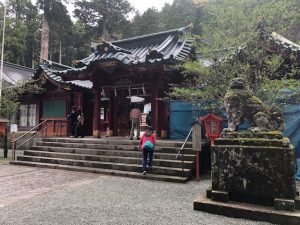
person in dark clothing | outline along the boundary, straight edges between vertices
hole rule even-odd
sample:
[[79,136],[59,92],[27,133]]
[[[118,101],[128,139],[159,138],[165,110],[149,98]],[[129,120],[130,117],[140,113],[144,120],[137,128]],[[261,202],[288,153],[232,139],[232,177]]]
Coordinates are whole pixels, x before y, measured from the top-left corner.
[[81,136],[79,137],[83,138],[84,136],[83,132],[84,124],[84,115],[81,110],[82,109],[78,109],[77,112],[77,121],[76,128],[75,137]]
[[148,126],[151,126],[152,116],[152,114],[150,110],[146,118],[146,122]]
[[77,117],[78,115],[76,110],[76,106],[72,106],[72,109],[70,113],[67,117],[68,121],[69,121],[70,133],[70,137],[74,137],[75,135],[77,123]]

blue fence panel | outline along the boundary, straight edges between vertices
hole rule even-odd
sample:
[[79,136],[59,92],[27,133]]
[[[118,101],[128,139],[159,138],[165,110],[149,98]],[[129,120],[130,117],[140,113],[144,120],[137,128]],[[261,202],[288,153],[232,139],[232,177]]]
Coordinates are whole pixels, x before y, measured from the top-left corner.
[[180,101],[171,101],[170,104],[169,130],[170,130],[170,139],[185,139],[189,132],[191,128],[192,123],[200,116],[202,116],[206,114],[205,110],[200,110],[190,102]]

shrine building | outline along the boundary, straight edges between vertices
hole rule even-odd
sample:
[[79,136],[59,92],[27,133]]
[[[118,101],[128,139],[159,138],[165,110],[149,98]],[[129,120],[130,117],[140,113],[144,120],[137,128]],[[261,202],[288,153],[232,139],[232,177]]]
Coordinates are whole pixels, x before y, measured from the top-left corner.
[[51,120],[53,125],[47,129],[48,135],[55,134],[63,136],[69,135],[67,116],[73,105],[82,110],[85,116],[85,135],[97,137],[108,131],[113,136],[128,136],[130,128],[129,115],[133,103],[137,104],[143,113],[141,126],[147,126],[145,119],[151,109],[151,124],[159,136],[166,136],[169,128],[169,103],[163,100],[167,95],[169,88],[169,84],[182,82],[183,78],[181,74],[174,66],[188,59],[194,59],[195,55],[191,40],[184,37],[188,27],[110,42],[103,41],[92,45],[90,55],[84,59],[78,60],[74,68],[65,66],[47,61],[39,66],[30,82],[36,83],[45,90],[31,98],[25,98],[20,109],[19,130],[27,130],[46,120]]

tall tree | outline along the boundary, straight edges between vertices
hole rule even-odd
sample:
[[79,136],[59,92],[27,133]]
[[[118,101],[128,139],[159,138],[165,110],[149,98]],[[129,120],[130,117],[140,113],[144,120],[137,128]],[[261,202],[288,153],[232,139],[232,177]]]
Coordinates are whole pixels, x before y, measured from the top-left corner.
[[42,27],[41,44],[40,58],[40,62],[44,61],[42,60],[47,60],[49,55],[49,26],[50,14],[51,6],[55,0],[39,0],[38,2],[40,6],[40,8],[44,11]]
[[67,56],[62,52],[66,52],[66,51],[71,43],[67,42],[68,37],[72,36],[72,32],[73,24],[71,20],[65,5],[62,3],[66,2],[67,4],[68,0],[40,0],[38,1],[40,8],[44,11],[43,18],[41,46],[40,60],[47,59],[50,55],[50,59],[63,63],[68,63],[72,60],[63,60],[63,56]]
[[51,19],[49,22],[50,30],[51,30],[50,35],[50,41],[49,50],[50,60],[52,60],[56,61],[60,63],[69,63],[69,60],[65,60],[68,56],[64,53],[66,53],[66,49],[73,43],[68,41],[70,41],[70,36],[72,36],[72,32],[73,24],[67,10],[65,6],[62,2],[54,2],[50,13]]
[[75,2],[75,15],[81,22],[87,26],[89,30],[92,37],[97,39],[101,37],[105,39],[115,38],[122,32],[122,27],[128,19],[128,15],[133,9],[129,2],[126,0],[95,0],[89,1],[85,0],[81,1],[77,0]]
[[24,56],[26,49],[26,39],[28,32],[26,25],[25,25],[21,23],[17,23],[15,19],[13,18],[9,18],[6,20],[5,45],[5,53],[4,51],[5,60],[7,60],[10,62],[23,65],[25,64],[25,60]]
[[189,25],[195,21],[196,9],[196,5],[193,0],[174,0],[173,4],[172,5],[168,4],[165,4],[160,13],[161,17],[161,21],[164,25],[164,29],[173,29]]
[[[8,10],[6,27],[5,38],[5,54],[6,58],[4,59],[11,62],[28,66],[30,66],[31,62],[31,47],[28,48],[28,42],[32,43],[31,33],[33,24],[38,22],[36,17],[38,13],[37,8],[33,6],[30,0],[11,0],[7,2],[7,6]],[[30,55],[29,60],[26,56]],[[30,52],[30,54],[27,53]]]
[[160,19],[160,15],[157,9],[153,8],[149,8],[141,15],[137,13],[130,24],[128,24],[128,28],[123,32],[123,37],[130,37],[142,35],[161,31],[164,29]]
[[[258,93],[263,95],[267,92],[262,90],[278,90],[283,87],[295,88],[293,84],[299,83],[292,79],[298,76],[297,70],[292,66],[286,69],[287,78],[283,78],[277,82],[273,80],[280,65],[287,60],[291,62],[296,66],[295,60],[296,56],[292,54],[288,55],[284,54],[271,54],[259,45],[261,34],[258,30],[276,31],[288,36],[296,41],[295,37],[291,31],[299,19],[299,1],[295,0],[286,1],[282,0],[216,0],[210,2],[205,9],[205,20],[201,21],[200,26],[202,30],[201,35],[195,38],[198,47],[197,51],[200,58],[205,59],[198,62],[188,62],[182,65],[183,72],[187,77],[187,81],[179,87],[173,87],[174,92],[170,95],[177,98],[185,98],[213,100],[220,103],[227,88],[229,80],[235,77],[243,77],[247,79],[251,87]],[[277,94],[272,93],[272,95],[267,96],[269,100]]]
[[291,25],[299,21],[299,10],[300,2],[296,0],[232,0],[212,0],[205,9],[207,14],[206,20],[201,22],[200,26],[203,28],[203,38],[211,43],[210,47],[217,49],[218,48],[224,48],[230,46],[234,46],[238,47],[252,38],[253,30],[257,27],[258,23],[261,19],[265,20],[265,27],[283,34],[288,38],[295,39],[290,35]]

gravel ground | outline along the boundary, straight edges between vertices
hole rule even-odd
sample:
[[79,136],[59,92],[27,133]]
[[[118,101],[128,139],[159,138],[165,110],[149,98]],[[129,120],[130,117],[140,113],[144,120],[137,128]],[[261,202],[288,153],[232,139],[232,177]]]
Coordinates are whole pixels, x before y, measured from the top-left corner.
[[[109,176],[100,176],[89,180],[89,182],[80,182],[75,185],[67,185],[29,198],[16,201],[4,206],[0,207],[0,224],[7,225],[89,225],[93,224],[98,225],[119,224],[123,225],[132,224],[136,224],[140,225],[145,224],[162,225],[167,224],[176,225],[185,224],[183,225],[203,224],[222,225],[267,224],[269,223],[258,222],[247,220],[229,218],[193,210],[193,201],[200,193],[204,193],[210,182],[210,179],[202,179],[199,183],[192,181],[185,184],[178,184],[126,178]],[[88,174],[81,173],[83,177]],[[70,174],[75,172],[68,171]],[[67,176],[66,171],[64,175]]]

